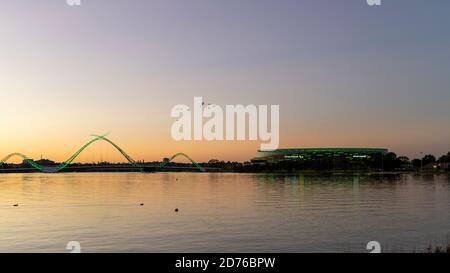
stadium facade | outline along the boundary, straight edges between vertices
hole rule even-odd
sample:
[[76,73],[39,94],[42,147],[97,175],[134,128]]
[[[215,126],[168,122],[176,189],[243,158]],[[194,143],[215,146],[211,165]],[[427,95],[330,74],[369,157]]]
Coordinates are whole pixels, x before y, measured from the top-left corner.
[[255,164],[262,164],[277,163],[287,161],[310,161],[324,159],[341,159],[350,162],[365,159],[370,159],[374,157],[388,153],[388,149],[378,148],[298,148],[294,149],[280,149],[272,151],[263,151],[259,150],[255,158],[250,161]]

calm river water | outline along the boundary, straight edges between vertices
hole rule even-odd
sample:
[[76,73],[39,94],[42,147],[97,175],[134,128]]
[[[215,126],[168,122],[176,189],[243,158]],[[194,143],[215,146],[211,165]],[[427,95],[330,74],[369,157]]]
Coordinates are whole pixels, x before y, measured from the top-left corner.
[[71,173],[54,175],[42,174],[0,174],[0,252],[68,252],[65,247],[69,241],[79,241],[83,252],[367,252],[366,245],[369,241],[380,241],[383,251],[394,252],[424,251],[429,244],[446,244],[450,238],[450,179],[448,175],[355,176],[349,175],[320,176],[314,175],[212,174],[196,173],[156,173],[152,174],[134,173]]

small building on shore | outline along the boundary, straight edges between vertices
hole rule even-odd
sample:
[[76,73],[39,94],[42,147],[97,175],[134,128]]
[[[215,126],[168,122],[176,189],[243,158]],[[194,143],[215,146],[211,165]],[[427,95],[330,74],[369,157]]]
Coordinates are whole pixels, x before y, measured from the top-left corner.
[[443,162],[441,163],[430,163],[424,166],[423,168],[426,170],[446,170],[450,169],[450,163],[448,162]]

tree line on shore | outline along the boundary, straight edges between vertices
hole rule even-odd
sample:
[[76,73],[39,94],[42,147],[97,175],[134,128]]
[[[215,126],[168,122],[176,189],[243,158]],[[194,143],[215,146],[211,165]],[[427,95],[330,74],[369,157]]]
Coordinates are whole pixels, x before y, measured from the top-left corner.
[[430,164],[443,163],[450,163],[450,152],[438,158],[431,154],[424,155],[422,158],[416,158],[411,160],[405,156],[398,156],[394,153],[390,152],[384,156],[386,164],[386,169],[394,169],[405,168],[409,166],[414,168],[419,169],[429,166]]
[[[387,171],[410,171],[419,170],[425,168],[429,169],[431,165],[436,164],[437,167],[449,171],[450,159],[450,152],[437,158],[429,153],[421,158],[410,159],[405,156],[397,156],[397,154],[391,152],[383,155],[379,154],[375,154],[363,159],[352,159],[340,157],[320,157],[309,160],[283,160],[278,162],[261,165],[248,162],[227,162],[215,159],[199,164],[203,167],[212,168],[223,171],[242,172],[269,172],[286,171],[291,172],[303,170],[317,170],[321,171],[332,170],[367,170],[378,171],[382,170]],[[117,163],[100,162],[88,164],[70,164],[72,166],[121,165],[126,163]],[[55,166],[59,164],[47,159],[42,159],[35,162],[45,166]],[[21,168],[29,167],[27,162],[20,164],[5,164],[0,168],[17,167]],[[173,163],[168,164],[168,166],[186,166],[191,163]],[[141,162],[141,164],[158,164],[161,162]]]
[[[363,159],[353,159],[334,157],[321,157],[309,160],[282,160],[277,162],[259,165],[255,164],[234,162],[226,162],[214,159],[200,165],[207,167],[222,169],[222,170],[244,172],[286,171],[291,172],[303,170],[317,170],[321,171],[330,170],[369,170],[378,171],[382,170],[387,171],[415,171],[425,168],[429,168],[430,164],[445,163],[450,163],[450,152],[438,158],[430,154],[425,155],[421,158],[411,159],[405,156],[397,156],[397,154],[391,152],[383,155],[379,154],[375,154]],[[449,170],[447,165],[443,164],[445,170]]]

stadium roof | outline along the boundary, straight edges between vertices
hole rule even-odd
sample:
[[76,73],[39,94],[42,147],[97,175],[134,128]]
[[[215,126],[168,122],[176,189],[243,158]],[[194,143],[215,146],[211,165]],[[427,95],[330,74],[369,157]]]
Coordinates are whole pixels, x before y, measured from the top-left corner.
[[258,150],[258,152],[270,154],[284,154],[307,153],[360,153],[387,153],[389,149],[379,148],[295,148],[291,149],[279,149],[271,151]]

